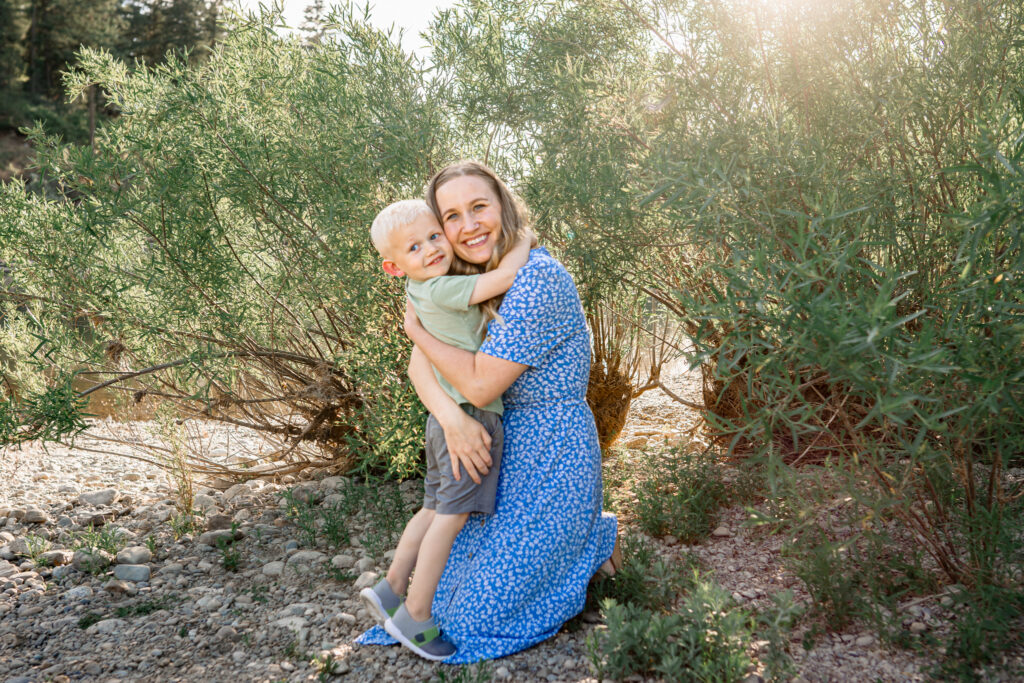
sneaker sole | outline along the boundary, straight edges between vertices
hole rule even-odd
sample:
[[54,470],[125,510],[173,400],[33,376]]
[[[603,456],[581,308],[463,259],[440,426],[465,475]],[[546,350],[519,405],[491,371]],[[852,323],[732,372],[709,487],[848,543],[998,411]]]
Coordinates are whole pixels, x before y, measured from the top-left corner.
[[377,624],[383,626],[389,617],[378,597],[372,588],[365,588],[360,591],[360,597],[363,603],[371,615],[375,620]]
[[446,655],[433,655],[423,650],[411,641],[396,627],[389,618],[384,624],[384,629],[404,646],[419,656],[432,661],[443,661],[453,655],[453,653]]

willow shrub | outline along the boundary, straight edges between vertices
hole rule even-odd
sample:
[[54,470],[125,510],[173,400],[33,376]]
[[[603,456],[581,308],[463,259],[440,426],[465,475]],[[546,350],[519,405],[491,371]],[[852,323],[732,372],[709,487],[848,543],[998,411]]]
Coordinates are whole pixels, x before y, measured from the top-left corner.
[[314,47],[276,37],[267,27],[275,20],[271,14],[230,30],[208,63],[196,68],[172,59],[166,66],[130,70],[103,52],[86,51],[68,81],[71,96],[97,82],[122,114],[99,132],[95,156],[34,131],[42,171],[57,198],[28,193],[17,182],[0,190],[0,259],[6,264],[8,301],[5,348],[16,363],[7,370],[9,400],[0,417],[4,441],[72,434],[84,425],[67,386],[80,389],[102,381],[130,402],[170,404],[177,413],[258,429],[278,445],[268,460],[281,471],[301,469],[310,463],[407,473],[413,470],[421,447],[423,413],[404,374],[410,346],[401,331],[403,294],[400,283],[383,275],[367,237],[374,214],[388,201],[418,195],[436,160],[456,155],[438,108],[425,98],[419,65],[388,38],[355,16],[336,12],[334,37]]
[[[1023,349],[1020,148],[1024,122],[1024,9],[1016,2],[881,2],[626,0],[613,2],[471,3],[435,24],[437,41],[461,48],[437,51],[437,67],[457,84],[466,75],[479,87],[452,90],[453,110],[471,112],[499,162],[513,168],[547,238],[566,246],[567,261],[597,300],[623,285],[659,300],[695,341],[692,363],[704,373],[706,416],[726,447],[766,467],[769,491],[778,494],[791,465],[825,464],[850,499],[849,539],[838,539],[848,566],[863,560],[875,575],[886,560],[856,549],[885,546],[901,565],[966,585],[1012,585],[1019,568],[1020,496],[1004,470],[1023,461],[1024,385],[1019,356]],[[909,589],[895,581],[885,590]]]
[[[857,502],[855,525],[873,534],[895,517],[948,581],[971,584],[1009,581],[1021,559],[1010,542],[1021,513],[1002,470],[1024,456],[1024,378],[1017,358],[1024,344],[1020,279],[1024,274],[1019,217],[1021,140],[1024,111],[1021,40],[1024,14],[1016,3],[998,3],[984,12],[968,1],[934,5],[910,0],[902,3],[735,5],[690,6],[679,21],[689,42],[685,52],[666,49],[672,68],[663,72],[677,126],[663,135],[664,150],[651,159],[651,200],[677,219],[677,236],[705,258],[680,276],[667,270],[655,272],[662,295],[696,326],[697,360],[706,363],[708,418],[731,447],[773,463],[832,463]],[[715,85],[678,74],[717,73]]]

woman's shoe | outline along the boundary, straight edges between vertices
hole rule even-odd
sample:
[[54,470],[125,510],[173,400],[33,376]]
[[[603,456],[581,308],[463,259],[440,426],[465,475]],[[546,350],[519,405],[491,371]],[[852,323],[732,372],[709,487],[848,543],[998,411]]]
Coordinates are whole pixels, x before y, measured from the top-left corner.
[[621,568],[623,564],[623,558],[618,535],[617,535],[612,554],[598,569],[597,576],[607,578],[614,576]]

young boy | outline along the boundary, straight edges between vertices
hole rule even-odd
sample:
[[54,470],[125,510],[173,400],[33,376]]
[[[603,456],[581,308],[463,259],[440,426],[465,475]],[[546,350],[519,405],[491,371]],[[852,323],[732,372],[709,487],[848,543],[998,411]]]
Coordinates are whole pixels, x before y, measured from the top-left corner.
[[[472,405],[434,369],[442,388],[490,433],[492,466],[478,485],[463,471],[459,480],[454,479],[452,463],[440,425],[432,415],[428,418],[426,432],[427,469],[423,507],[405,527],[386,577],[359,594],[369,610],[393,637],[417,654],[433,661],[443,660],[455,652],[455,646],[443,639],[431,616],[431,603],[455,538],[472,512],[493,513],[503,443],[500,398],[482,410]],[[383,259],[383,268],[389,275],[407,278],[407,295],[424,327],[438,339],[467,350],[476,351],[481,344],[486,322],[478,304],[508,291],[518,270],[529,259],[530,237],[519,241],[493,271],[474,276],[447,276],[453,260],[453,250],[427,203],[421,200],[403,200],[390,205],[380,212],[371,226],[371,240]],[[409,588],[405,603],[399,597]],[[409,586],[409,579],[415,567],[415,575]]]

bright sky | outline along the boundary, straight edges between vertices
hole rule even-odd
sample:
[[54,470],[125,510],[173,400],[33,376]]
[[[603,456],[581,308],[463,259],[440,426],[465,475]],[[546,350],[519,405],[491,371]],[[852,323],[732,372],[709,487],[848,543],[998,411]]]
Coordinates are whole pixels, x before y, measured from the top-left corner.
[[[374,24],[385,29],[393,25],[397,28],[406,28],[403,45],[406,49],[417,51],[425,47],[418,34],[425,30],[436,10],[453,6],[457,0],[371,0],[371,18]],[[285,19],[288,25],[296,28],[302,24],[304,10],[313,0],[276,0],[283,5]],[[261,0],[235,0],[240,3],[244,9],[257,9]],[[328,8],[332,6],[332,0],[325,0],[324,5]],[[365,6],[366,0],[357,0],[357,6]],[[273,0],[262,0],[268,6]]]

